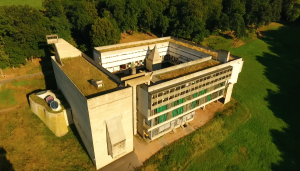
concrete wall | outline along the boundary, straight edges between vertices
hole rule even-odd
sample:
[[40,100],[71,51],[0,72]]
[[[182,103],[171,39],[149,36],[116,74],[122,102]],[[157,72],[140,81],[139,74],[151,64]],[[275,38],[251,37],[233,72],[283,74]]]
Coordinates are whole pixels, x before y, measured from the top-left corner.
[[[87,100],[91,126],[93,139],[94,149],[95,154],[96,168],[98,169],[129,153],[133,151],[133,133],[132,98],[133,100],[132,91],[132,87],[124,89],[93,98]],[[116,116],[121,114],[121,119],[126,138],[125,145],[125,153],[117,158],[113,158],[108,154],[107,145],[107,140],[106,127],[105,120]]]
[[33,113],[37,115],[45,124],[57,137],[59,137],[63,136],[68,133],[68,125],[66,121],[67,120],[66,115],[66,110],[62,110],[61,112],[57,113],[52,113],[47,111],[44,106],[40,105],[36,103],[29,97],[30,106]]
[[149,96],[147,89],[148,87],[144,84],[142,85],[137,86],[137,92],[138,96],[137,105],[137,110],[146,117],[148,116],[148,102],[149,104],[148,98],[148,94]]
[[112,45],[99,47],[95,47],[96,50],[101,50],[99,51],[106,49],[121,47],[131,45],[139,44],[143,43],[147,43],[151,44],[151,42],[161,41],[164,40],[168,40],[172,38],[170,37],[164,37],[162,38],[152,39],[139,41],[126,43]]
[[58,39],[58,43],[56,43],[54,44],[56,51],[56,52],[60,58],[64,58],[75,57],[81,56],[81,51],[76,48],[72,45],[63,39],[59,38],[61,39]]
[[71,107],[74,121],[74,123],[85,146],[93,162],[95,162],[93,159],[95,158],[94,155],[92,135],[89,116],[88,112],[88,108],[87,101],[85,97],[61,69],[55,60],[53,56],[52,58],[52,64],[57,84],[58,87],[61,91]]
[[198,60],[196,59],[203,58],[211,56],[202,52],[191,49],[177,44],[176,43],[170,42],[169,45],[168,54],[174,56],[174,57],[178,57],[183,56],[189,58],[193,60]]
[[163,56],[167,54],[168,46],[169,46],[169,42],[164,42],[162,43],[153,44],[138,46],[140,47],[135,47],[117,50],[110,51],[106,52],[101,52],[101,54],[100,55],[95,52],[94,53],[94,59],[101,57],[102,66],[106,68],[111,67],[118,66],[129,63],[137,61],[144,61],[147,56],[154,47],[156,45],[158,49],[160,57],[161,56]]

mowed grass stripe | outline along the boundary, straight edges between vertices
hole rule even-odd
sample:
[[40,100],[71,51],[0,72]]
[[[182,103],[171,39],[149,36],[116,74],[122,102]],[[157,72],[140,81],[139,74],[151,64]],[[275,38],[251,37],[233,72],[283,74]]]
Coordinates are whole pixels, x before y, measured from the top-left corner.
[[299,50],[296,45],[300,35],[297,30],[300,26],[286,26],[274,28],[270,31],[263,32],[264,37],[239,48],[230,50],[235,55],[242,56],[245,61],[243,71],[240,75],[238,83],[234,86],[233,97],[241,103],[246,105],[250,112],[252,117],[249,122],[239,128],[227,137],[227,139],[196,159],[187,170],[217,170],[299,170],[300,152],[299,145],[299,127],[298,129],[299,112],[298,108],[299,104],[299,93],[296,88],[299,87],[299,76],[296,75],[300,73]]

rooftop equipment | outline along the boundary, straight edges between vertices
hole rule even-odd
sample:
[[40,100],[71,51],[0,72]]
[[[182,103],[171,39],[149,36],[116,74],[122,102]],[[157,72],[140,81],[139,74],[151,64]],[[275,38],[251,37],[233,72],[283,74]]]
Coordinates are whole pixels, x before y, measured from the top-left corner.
[[91,84],[93,85],[97,88],[103,87],[103,81],[101,80],[91,80]]

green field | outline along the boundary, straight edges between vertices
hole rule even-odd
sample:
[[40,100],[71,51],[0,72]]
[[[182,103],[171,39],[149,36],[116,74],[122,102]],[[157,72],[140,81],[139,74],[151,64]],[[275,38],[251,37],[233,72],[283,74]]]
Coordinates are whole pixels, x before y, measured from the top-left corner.
[[42,4],[43,0],[1,0],[0,2],[0,6],[4,6],[19,5],[27,5],[38,8],[39,9],[43,8],[42,7]]
[[[298,107],[300,94],[298,90],[300,83],[300,53],[299,42],[300,38],[299,25],[285,25],[281,27],[274,27],[270,30],[262,32],[263,37],[253,41],[241,47],[232,49],[227,46],[226,50],[230,50],[232,54],[243,57],[245,62],[242,72],[239,77],[238,83],[234,86],[233,97],[248,108],[251,115],[250,120],[233,131],[220,143],[203,154],[200,154],[182,168],[178,167],[172,156],[182,153],[185,149],[181,148],[176,148],[176,143],[172,144],[166,148],[170,149],[167,154],[162,150],[147,161],[146,167],[141,170],[150,170],[154,168],[159,168],[159,170],[168,170],[172,168],[176,170],[245,170],[253,171],[260,170],[300,170],[300,130],[297,123],[300,119],[300,113]],[[191,151],[190,154],[182,155],[182,160],[179,156],[178,162],[185,159],[189,160],[188,156],[194,154]],[[197,149],[189,146],[195,146],[192,141],[182,145],[188,148]],[[162,167],[167,164],[171,165],[167,167]]]

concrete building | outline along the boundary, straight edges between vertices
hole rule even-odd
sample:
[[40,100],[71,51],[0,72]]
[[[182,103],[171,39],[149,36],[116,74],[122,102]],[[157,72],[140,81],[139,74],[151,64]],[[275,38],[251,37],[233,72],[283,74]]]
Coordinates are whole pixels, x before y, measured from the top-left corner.
[[54,44],[55,54],[52,58],[53,67],[58,87],[64,95],[71,107],[74,123],[87,150],[97,169],[101,168],[133,150],[133,135],[138,134],[146,140],[151,141],[181,126],[186,126],[194,117],[196,109],[203,108],[211,102],[224,98],[224,104],[230,101],[233,85],[237,82],[238,76],[241,71],[243,64],[242,58],[230,55],[227,51],[215,51],[195,44],[170,37],[149,40],[94,48],[93,60],[65,41],[54,36],[47,36],[48,44]]

